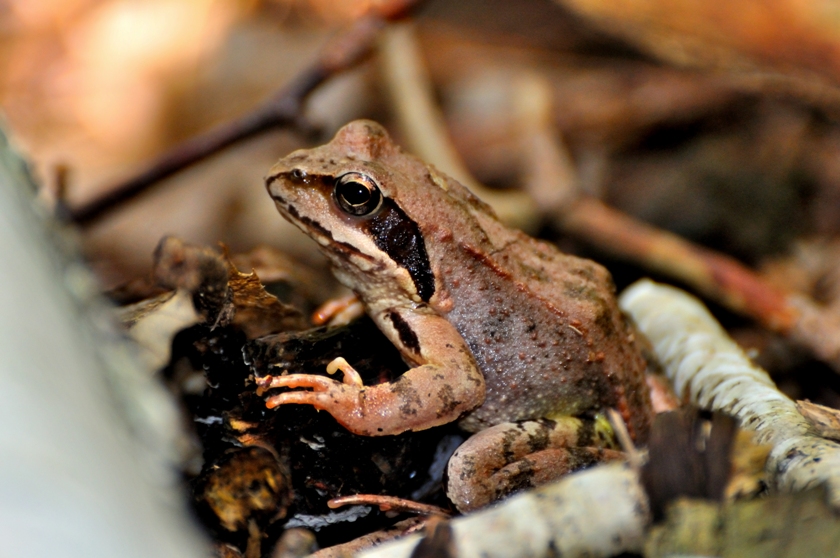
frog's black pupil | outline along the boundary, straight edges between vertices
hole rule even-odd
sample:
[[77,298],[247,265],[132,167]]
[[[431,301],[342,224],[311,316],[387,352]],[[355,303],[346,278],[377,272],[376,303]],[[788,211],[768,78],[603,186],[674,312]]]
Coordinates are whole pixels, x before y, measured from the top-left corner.
[[360,173],[347,173],[338,178],[333,194],[335,200],[343,211],[352,215],[360,216],[369,215],[378,209],[381,199],[381,194],[375,182],[369,177]]
[[371,191],[367,186],[358,182],[348,182],[341,185],[341,195],[350,205],[363,205],[371,199]]

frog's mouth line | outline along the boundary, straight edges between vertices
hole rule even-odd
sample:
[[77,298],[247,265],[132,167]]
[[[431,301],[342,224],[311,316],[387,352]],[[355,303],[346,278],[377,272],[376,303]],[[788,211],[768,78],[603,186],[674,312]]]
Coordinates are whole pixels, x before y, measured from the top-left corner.
[[283,199],[278,196],[272,196],[279,206],[287,219],[295,224],[299,223],[305,230],[305,232],[313,232],[318,235],[323,237],[332,243],[338,243],[333,236],[331,231],[325,227],[319,222],[309,217],[300,214],[293,206],[286,203]]
[[[284,200],[278,196],[271,195],[277,203],[278,207],[285,218],[312,236],[324,252],[341,252],[361,258],[371,262],[376,262],[375,258],[359,250],[351,244],[343,241],[339,241],[335,239],[331,232],[317,221],[308,217],[302,215],[293,207],[284,203]],[[323,241],[319,240],[314,236],[320,236]]]

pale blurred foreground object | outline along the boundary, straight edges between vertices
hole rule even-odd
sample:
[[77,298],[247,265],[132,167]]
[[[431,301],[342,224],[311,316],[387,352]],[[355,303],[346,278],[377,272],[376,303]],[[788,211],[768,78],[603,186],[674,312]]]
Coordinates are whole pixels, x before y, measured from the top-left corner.
[[12,151],[0,129],[0,261],[0,428],[0,536],[4,556],[49,557],[176,557],[207,556],[207,549],[189,515],[183,490],[176,476],[175,445],[178,428],[174,406],[148,370],[140,369],[138,356],[112,325],[109,309],[97,296],[97,286],[67,240],[68,231],[48,230],[55,225],[37,213],[34,186],[22,160]]
[[774,488],[784,491],[801,491],[824,483],[827,487],[831,504],[836,508],[840,507],[840,444],[821,437],[811,423],[802,416],[792,400],[779,391],[766,372],[751,362],[740,347],[732,340],[699,300],[676,288],[643,280],[629,287],[620,297],[620,307],[630,314],[641,331],[648,337],[660,362],[673,383],[677,395],[702,408],[724,412],[736,418],[742,427],[756,432],[756,442],[773,446],[766,465],[768,476]]

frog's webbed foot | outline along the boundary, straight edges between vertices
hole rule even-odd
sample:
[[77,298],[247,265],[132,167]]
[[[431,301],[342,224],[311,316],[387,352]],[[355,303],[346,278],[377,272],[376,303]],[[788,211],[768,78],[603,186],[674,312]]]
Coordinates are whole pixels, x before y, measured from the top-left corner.
[[599,463],[625,458],[622,452],[605,447],[596,434],[598,430],[591,420],[567,417],[556,420],[525,421],[518,423],[503,423],[477,433],[461,445],[449,461],[447,495],[461,512],[475,510],[522,489],[541,485],[573,471]]

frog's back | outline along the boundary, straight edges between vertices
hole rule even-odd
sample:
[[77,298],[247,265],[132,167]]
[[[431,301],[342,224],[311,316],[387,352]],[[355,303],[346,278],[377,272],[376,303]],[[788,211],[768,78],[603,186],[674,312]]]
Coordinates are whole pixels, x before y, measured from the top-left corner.
[[477,430],[502,422],[600,411],[607,407],[618,408],[636,439],[646,438],[651,418],[649,395],[644,376],[646,365],[631,330],[617,306],[612,280],[607,270],[594,262],[561,253],[552,246],[506,228],[490,216],[479,218],[492,250],[478,250],[468,243],[461,243],[457,251],[461,260],[444,274],[445,289],[454,303],[447,316],[466,340],[484,374],[487,387],[485,403],[462,420],[466,429]]

